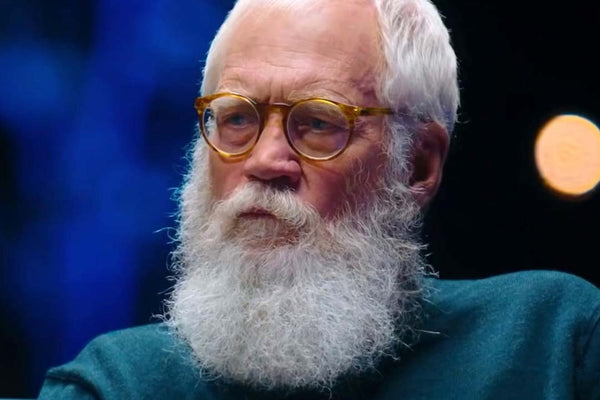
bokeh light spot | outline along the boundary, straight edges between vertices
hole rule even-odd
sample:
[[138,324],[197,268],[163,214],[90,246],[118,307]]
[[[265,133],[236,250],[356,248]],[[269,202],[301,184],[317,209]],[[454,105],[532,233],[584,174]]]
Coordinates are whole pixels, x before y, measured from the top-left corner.
[[535,145],[535,161],[539,172],[543,180],[551,189],[568,196],[578,196],[586,193],[594,189],[600,180],[600,131],[596,125],[588,119],[575,115],[558,115],[545,124],[539,132]]

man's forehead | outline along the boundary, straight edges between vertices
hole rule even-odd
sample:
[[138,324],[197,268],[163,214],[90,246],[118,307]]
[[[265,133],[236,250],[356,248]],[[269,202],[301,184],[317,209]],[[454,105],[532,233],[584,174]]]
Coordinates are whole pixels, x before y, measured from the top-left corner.
[[374,100],[376,96],[374,88],[376,84],[374,74],[366,74],[356,79],[330,78],[320,76],[312,70],[302,71],[298,70],[291,74],[292,78],[286,82],[285,89],[281,87],[281,93],[277,93],[271,80],[271,76],[266,74],[248,74],[247,71],[224,67],[224,73],[216,89],[217,92],[231,92],[241,94],[260,102],[283,102],[290,103],[309,98],[317,97],[347,103],[351,103],[361,96]]
[[316,12],[298,18],[297,14],[288,9],[262,10],[264,6],[249,11],[233,21],[222,49],[221,70],[217,91],[225,90],[251,94],[258,89],[272,88],[270,95],[279,90],[273,77],[286,80],[287,85],[283,94],[287,102],[313,96],[326,97],[345,102],[351,101],[357,93],[370,94],[375,86],[375,76],[381,63],[381,56],[376,12],[368,6],[369,2],[361,1],[340,3],[336,1],[323,6]]
[[[259,14],[270,14],[280,12],[289,12],[296,16],[297,19],[306,19],[322,10],[326,7],[330,7],[338,9],[343,6],[348,5],[357,6],[364,9],[370,8],[375,9],[375,0],[237,0],[233,11],[239,11],[239,15],[250,14],[255,16]],[[299,12],[305,12],[300,15]]]
[[[251,8],[232,19],[229,29],[229,46],[233,46],[237,43],[243,46],[253,42],[273,47],[273,51],[282,51],[289,43],[290,35],[298,43],[310,41],[316,46],[328,46],[330,52],[343,51],[347,47],[365,50],[362,45],[374,39],[378,40],[379,34],[377,12],[374,6],[368,1],[346,1],[332,0],[327,2],[318,2],[319,6],[313,10],[299,15],[297,10],[281,7],[272,8],[262,4]],[[281,40],[284,34],[290,32],[285,37],[285,41]],[[347,45],[343,47],[336,46],[342,44]]]

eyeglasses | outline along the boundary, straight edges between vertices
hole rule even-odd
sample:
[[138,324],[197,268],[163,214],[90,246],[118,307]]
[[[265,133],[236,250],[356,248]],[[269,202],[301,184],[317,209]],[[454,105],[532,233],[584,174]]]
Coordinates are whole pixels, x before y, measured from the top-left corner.
[[273,104],[262,104],[244,96],[232,93],[219,93],[197,98],[195,103],[202,135],[210,147],[222,156],[228,158],[243,156],[250,152],[257,142],[264,127],[266,113],[277,111],[283,115],[285,136],[292,149],[302,157],[312,160],[329,160],[341,154],[348,145],[357,117],[393,114],[392,110],[388,108],[359,107],[319,98],[314,98],[297,101],[292,104],[277,103]]

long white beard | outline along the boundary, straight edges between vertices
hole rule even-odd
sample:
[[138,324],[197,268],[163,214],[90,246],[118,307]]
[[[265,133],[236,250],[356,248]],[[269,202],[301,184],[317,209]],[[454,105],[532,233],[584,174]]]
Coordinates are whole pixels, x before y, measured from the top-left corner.
[[[420,246],[413,233],[418,222],[418,208],[410,201],[403,186],[388,187],[368,206],[333,222],[323,220],[315,211],[299,202],[292,192],[273,189],[260,183],[249,184],[235,192],[226,200],[210,206],[210,189],[206,174],[206,148],[199,148],[196,152],[193,168],[182,192],[182,205],[178,247],[175,256],[178,279],[168,305],[167,320],[170,327],[191,346],[203,377],[219,377],[260,388],[330,388],[340,376],[374,368],[382,357],[395,355],[398,346],[406,342],[418,309],[417,301],[422,293],[421,280],[427,269],[419,254]],[[238,218],[239,213],[258,207],[271,213],[277,218],[248,221]]]

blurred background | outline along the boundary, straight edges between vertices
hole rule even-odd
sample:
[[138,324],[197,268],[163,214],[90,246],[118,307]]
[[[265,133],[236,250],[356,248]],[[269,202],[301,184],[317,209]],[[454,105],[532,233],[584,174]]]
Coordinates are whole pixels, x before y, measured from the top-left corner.
[[[108,331],[152,322],[170,285],[167,268],[176,205],[171,198],[186,169],[185,152],[193,136],[196,118],[192,103],[199,88],[200,73],[209,42],[234,1],[213,0],[143,1],[131,0],[0,0],[0,397],[35,397],[48,368],[71,360],[92,337]],[[533,151],[536,134],[549,119],[558,114],[576,114],[600,123],[600,88],[597,28],[600,24],[600,3],[582,0],[565,3],[456,0],[434,1],[446,18],[460,62],[462,105],[440,193],[428,212],[424,232],[430,260],[444,278],[475,278],[524,269],[553,269],[571,272],[599,285],[597,228],[600,221],[600,194],[593,192],[576,200],[558,196],[544,186],[535,167]]]

